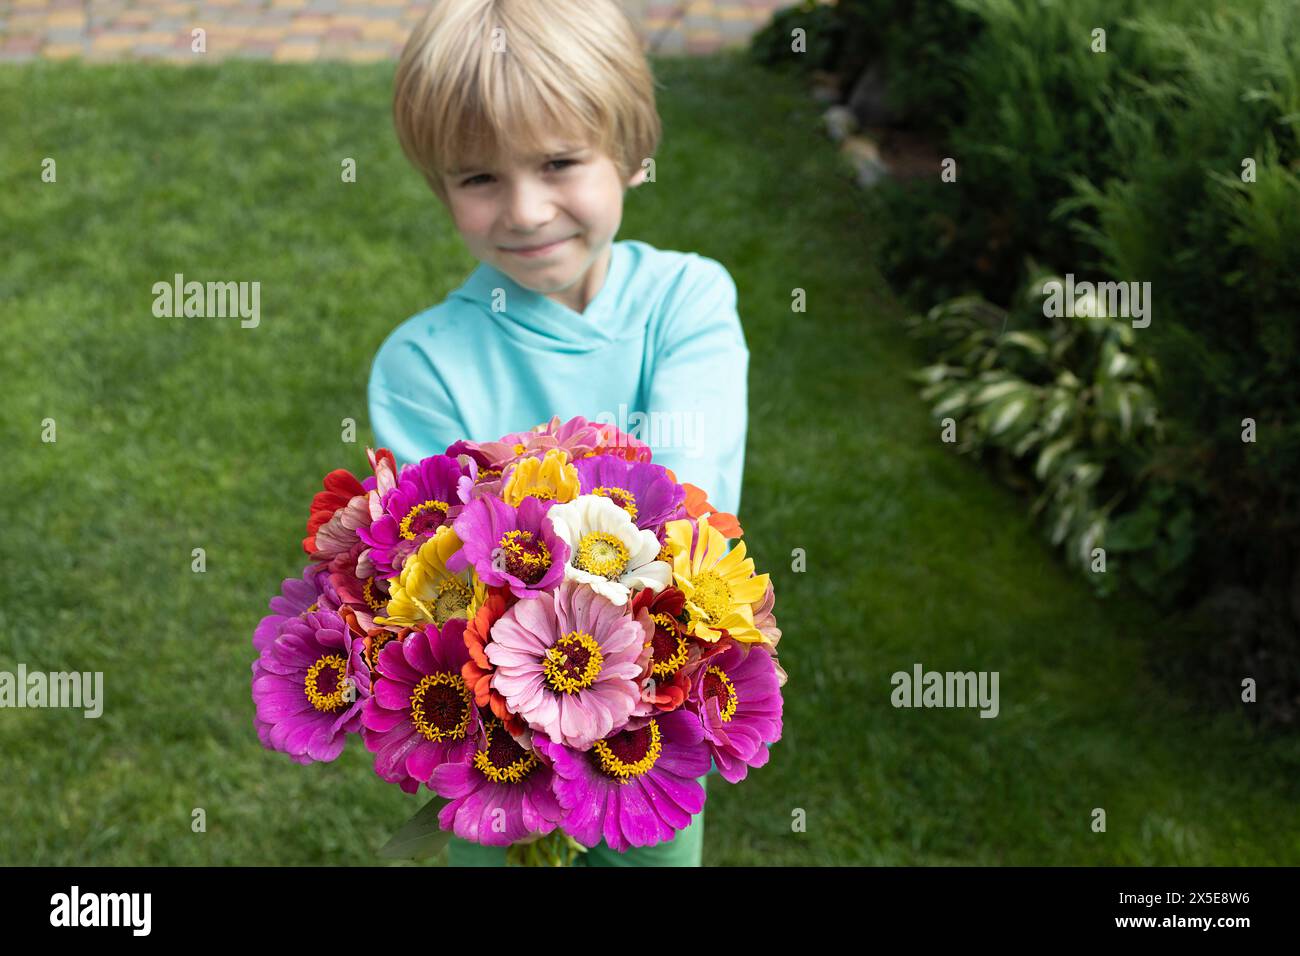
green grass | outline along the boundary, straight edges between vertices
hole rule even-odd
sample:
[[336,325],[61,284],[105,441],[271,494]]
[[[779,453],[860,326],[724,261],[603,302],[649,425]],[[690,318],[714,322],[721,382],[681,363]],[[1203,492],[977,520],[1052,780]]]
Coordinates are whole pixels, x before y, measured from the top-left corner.
[[[0,669],[105,671],[106,712],[98,721],[57,710],[0,710],[0,863],[197,864],[364,863],[420,802],[375,778],[357,741],[335,765],[301,767],[257,745],[248,688],[251,632],[283,577],[299,573],[307,502],[328,469],[364,466],[366,374],[378,344],[400,320],[442,299],[474,266],[435,201],[399,154],[387,115],[392,67],[226,65],[215,68],[32,66],[0,70],[1,306],[2,310]],[[794,84],[724,58],[658,64],[666,136],[653,186],[630,192],[621,236],[719,258],[734,274],[752,356],[750,437],[742,512],[752,553],[777,583],[787,685],[785,739],[742,787],[710,787],[707,864],[1300,864],[1300,751],[1294,739],[1261,738],[1240,713],[1210,715],[1149,677],[1153,615],[1127,598],[1099,604],[1027,521],[1025,504],[941,443],[905,375],[918,360],[900,329],[900,309],[873,266],[875,227],[818,130],[817,109]],[[889,676],[920,661],[929,669],[999,671],[1002,714],[992,721],[968,711],[892,709]],[[174,275],[261,281],[261,327],[244,330],[235,319],[154,319],[150,286]],[[358,445],[339,441],[344,417],[358,421]],[[57,184],[39,180],[44,156],[57,159]],[[342,158],[357,160],[357,183],[340,183]],[[1107,833],[1090,831],[1092,808],[1107,810]],[[190,571],[193,547],[206,548],[207,573]],[[808,312],[790,312],[793,288],[806,289]],[[790,571],[792,549],[806,549],[807,572]],[[195,807],[207,811],[207,833],[190,832]],[[39,440],[45,417],[57,421],[57,442]],[[806,811],[806,833],[791,832],[794,808]]]

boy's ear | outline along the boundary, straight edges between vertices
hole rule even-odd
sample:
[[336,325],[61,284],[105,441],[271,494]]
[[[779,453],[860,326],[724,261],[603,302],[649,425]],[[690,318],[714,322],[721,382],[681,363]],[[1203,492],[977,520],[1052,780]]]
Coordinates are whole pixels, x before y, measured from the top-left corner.
[[634,173],[628,181],[628,187],[633,188],[638,186],[645,182],[648,174],[647,169],[643,166]]

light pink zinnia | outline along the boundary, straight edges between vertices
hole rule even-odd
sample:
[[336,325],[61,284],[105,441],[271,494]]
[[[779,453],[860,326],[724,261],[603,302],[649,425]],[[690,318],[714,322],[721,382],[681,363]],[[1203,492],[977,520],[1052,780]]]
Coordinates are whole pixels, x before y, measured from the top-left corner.
[[510,709],[554,741],[581,751],[623,726],[639,702],[638,678],[651,651],[646,625],[584,584],[566,581],[552,595],[516,603],[494,626],[485,653],[495,668],[491,686],[504,696]]

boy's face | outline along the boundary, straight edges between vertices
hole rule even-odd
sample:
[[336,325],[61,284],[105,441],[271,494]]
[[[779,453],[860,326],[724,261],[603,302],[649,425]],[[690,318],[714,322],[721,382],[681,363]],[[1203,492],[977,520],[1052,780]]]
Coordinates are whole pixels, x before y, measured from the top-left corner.
[[643,181],[643,169],[624,183],[613,159],[598,149],[579,142],[558,141],[548,145],[544,156],[511,155],[490,165],[444,174],[449,211],[470,252],[478,259],[495,267],[519,284],[581,312],[604,284],[610,249],[621,223],[624,190]]

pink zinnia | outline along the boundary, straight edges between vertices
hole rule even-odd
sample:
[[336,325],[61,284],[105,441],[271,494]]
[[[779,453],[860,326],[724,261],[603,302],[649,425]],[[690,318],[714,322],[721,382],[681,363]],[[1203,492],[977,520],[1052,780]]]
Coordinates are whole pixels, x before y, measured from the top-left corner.
[[564,581],[554,594],[516,603],[493,627],[485,652],[494,669],[491,686],[505,698],[510,709],[552,739],[581,751],[625,724],[641,698],[637,681],[649,656],[648,617],[644,623],[626,613],[628,608],[616,605],[579,582]]

